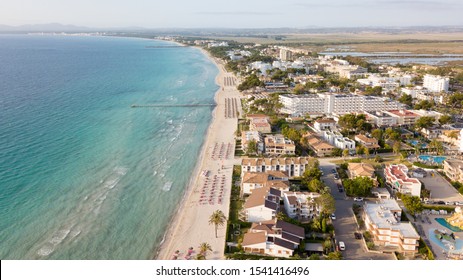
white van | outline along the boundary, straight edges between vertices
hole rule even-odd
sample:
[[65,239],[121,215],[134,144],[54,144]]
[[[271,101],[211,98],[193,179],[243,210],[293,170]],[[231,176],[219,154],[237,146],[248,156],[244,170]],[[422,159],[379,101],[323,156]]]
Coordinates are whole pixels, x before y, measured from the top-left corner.
[[342,251],[346,250],[345,249],[345,243],[343,241],[339,241],[339,249]]

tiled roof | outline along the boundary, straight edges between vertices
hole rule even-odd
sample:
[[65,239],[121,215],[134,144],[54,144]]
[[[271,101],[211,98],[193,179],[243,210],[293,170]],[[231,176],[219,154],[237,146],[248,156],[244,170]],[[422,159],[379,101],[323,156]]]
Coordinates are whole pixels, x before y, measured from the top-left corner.
[[255,233],[249,232],[244,235],[242,243],[242,246],[246,246],[258,244],[267,242],[266,232],[257,232]]

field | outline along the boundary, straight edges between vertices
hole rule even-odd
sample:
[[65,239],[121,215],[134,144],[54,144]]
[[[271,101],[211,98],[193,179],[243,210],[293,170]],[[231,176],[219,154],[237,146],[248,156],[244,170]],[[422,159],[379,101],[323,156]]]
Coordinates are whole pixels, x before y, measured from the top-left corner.
[[270,35],[255,36],[251,35],[247,36],[208,36],[208,38],[220,40],[233,40],[244,43],[276,44],[281,45],[289,45],[317,52],[332,48],[336,50],[342,49],[343,50],[367,52],[375,51],[394,52],[398,51],[403,52],[423,53],[436,54],[442,53],[451,54],[463,54],[463,33],[403,33],[397,34],[366,32],[360,32],[358,33],[337,33],[315,34],[292,34]]

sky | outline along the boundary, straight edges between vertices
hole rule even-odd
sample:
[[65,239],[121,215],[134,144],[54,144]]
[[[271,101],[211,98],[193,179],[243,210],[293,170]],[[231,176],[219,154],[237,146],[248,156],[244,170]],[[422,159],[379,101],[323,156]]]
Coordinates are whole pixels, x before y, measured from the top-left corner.
[[57,23],[99,28],[120,27],[169,28],[266,28],[289,27],[297,28],[314,27],[421,26],[463,25],[463,0],[275,0],[168,0],[164,1],[156,0],[0,0],[0,24],[13,25]]

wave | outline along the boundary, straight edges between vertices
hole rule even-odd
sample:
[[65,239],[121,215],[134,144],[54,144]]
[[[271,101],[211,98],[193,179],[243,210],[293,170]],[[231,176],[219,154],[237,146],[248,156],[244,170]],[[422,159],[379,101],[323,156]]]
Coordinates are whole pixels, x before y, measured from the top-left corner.
[[58,230],[54,231],[45,241],[43,241],[36,252],[39,257],[46,257],[53,253],[62,243],[68,243],[73,240],[74,240],[84,232],[90,230],[95,222],[103,204],[109,196],[109,192],[115,188],[122,178],[128,173],[128,168],[118,166],[114,168],[108,176],[100,181],[98,186],[94,189],[93,193],[84,196],[81,201],[69,214],[64,224],[60,226]]

